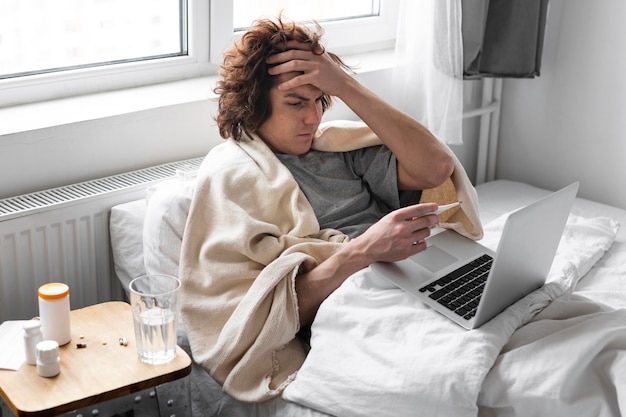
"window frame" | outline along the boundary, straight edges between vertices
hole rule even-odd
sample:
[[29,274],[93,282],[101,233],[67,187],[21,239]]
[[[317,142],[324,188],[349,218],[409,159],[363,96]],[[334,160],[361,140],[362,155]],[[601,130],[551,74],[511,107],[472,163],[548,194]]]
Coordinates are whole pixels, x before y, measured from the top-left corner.
[[171,81],[193,78],[214,73],[216,67],[209,62],[209,13],[208,0],[188,0],[187,8],[188,20],[188,51],[187,55],[74,69],[31,75],[0,80],[0,108],[10,106],[122,89]]
[[[188,0],[187,10],[188,16],[188,55],[61,71],[0,80],[0,108],[58,99],[125,89],[142,86],[215,75],[223,57],[223,52],[233,44],[242,34],[233,31],[233,5],[231,0]],[[395,42],[397,18],[400,0],[381,0],[381,11],[380,16],[322,23],[325,33],[324,39],[327,48],[341,55],[361,53],[376,50],[392,48]]]
[[[361,53],[376,50],[392,48],[395,42],[397,21],[400,0],[380,0],[380,16],[357,18],[348,20],[332,21],[320,23],[325,32],[324,39],[328,48],[339,55]],[[235,33],[233,29],[233,6],[232,1],[211,0],[211,15],[210,62],[217,65],[221,63],[224,51],[235,41],[242,36],[241,32]]]

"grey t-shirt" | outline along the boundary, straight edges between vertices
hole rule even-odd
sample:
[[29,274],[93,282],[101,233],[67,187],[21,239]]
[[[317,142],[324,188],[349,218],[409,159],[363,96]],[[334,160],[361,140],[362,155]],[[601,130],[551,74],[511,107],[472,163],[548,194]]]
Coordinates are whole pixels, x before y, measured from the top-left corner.
[[399,193],[397,183],[396,158],[386,146],[374,146],[347,152],[323,152],[312,150],[301,157],[285,154],[276,154],[282,163],[289,169],[312,206],[322,229],[331,228],[339,230],[353,238],[359,235],[386,214],[402,206],[419,202],[420,191]]

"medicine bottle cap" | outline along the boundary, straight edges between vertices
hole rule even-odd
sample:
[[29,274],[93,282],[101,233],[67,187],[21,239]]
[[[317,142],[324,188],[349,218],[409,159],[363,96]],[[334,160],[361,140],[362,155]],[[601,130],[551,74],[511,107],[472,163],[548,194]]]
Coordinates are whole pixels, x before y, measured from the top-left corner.
[[28,333],[39,330],[41,328],[41,324],[40,320],[29,320],[24,323],[23,328]]
[[57,342],[53,340],[45,340],[38,343],[36,347],[38,357],[41,362],[45,363],[49,363],[54,362],[58,360],[59,352],[59,346]]
[[38,292],[39,297],[45,300],[55,300],[60,299],[66,297],[69,293],[69,288],[66,284],[62,283],[49,283],[43,285],[39,287]]

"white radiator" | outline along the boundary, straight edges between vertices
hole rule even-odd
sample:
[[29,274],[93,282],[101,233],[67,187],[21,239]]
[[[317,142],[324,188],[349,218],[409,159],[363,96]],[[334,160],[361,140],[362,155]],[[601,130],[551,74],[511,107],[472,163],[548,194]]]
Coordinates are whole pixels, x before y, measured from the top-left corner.
[[176,170],[197,170],[203,158],[196,158],[152,167],[104,178],[4,199],[0,199],[0,321],[31,318],[38,315],[37,289],[42,284],[53,281],[67,283],[70,288],[70,306],[74,309],[109,300],[122,300],[124,293],[115,275],[112,263],[109,234],[109,215],[111,206],[144,197],[147,186],[176,175]]

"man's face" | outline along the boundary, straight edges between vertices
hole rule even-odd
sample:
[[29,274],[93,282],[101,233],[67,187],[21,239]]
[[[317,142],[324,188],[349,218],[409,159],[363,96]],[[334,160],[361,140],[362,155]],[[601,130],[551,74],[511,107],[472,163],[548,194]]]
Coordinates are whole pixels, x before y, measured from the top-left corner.
[[[302,155],[309,151],[315,134],[320,123],[323,114],[321,101],[322,91],[311,85],[304,85],[288,90],[279,90],[273,86],[269,92],[269,100],[271,104],[271,116],[258,128],[257,133],[272,150],[279,153]],[[295,77],[297,73],[281,74],[276,85]]]

